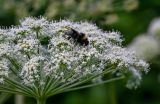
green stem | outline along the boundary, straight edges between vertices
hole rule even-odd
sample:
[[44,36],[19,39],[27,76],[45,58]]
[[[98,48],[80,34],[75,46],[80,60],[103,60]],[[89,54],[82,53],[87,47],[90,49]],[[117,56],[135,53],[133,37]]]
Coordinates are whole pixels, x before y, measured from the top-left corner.
[[[36,30],[36,36],[38,40],[39,38],[39,29]],[[38,44],[38,48],[37,52],[39,55],[39,45],[41,44]]]
[[[48,94],[47,92],[47,95],[51,95],[55,93],[57,93],[57,91],[62,90],[60,92],[65,89],[68,89],[76,86],[87,82],[92,80],[94,78],[98,77],[98,76],[107,74],[113,71],[114,70],[110,70],[111,68],[108,69],[108,70],[104,71],[104,72],[97,75],[92,76],[82,81],[72,84],[70,82],[63,85],[55,89],[51,89],[51,92],[50,90]],[[73,82],[77,81],[77,80],[81,78],[82,77],[78,78],[78,79],[76,77],[75,81],[71,81]],[[70,86],[70,84],[71,84],[71,85]],[[68,87],[67,88],[67,86],[68,86]]]
[[109,90],[110,94],[109,92],[110,96],[110,103],[108,104],[117,104],[116,101],[116,93],[115,89],[116,91],[114,84],[116,83],[111,83],[111,85],[109,87],[110,92]]
[[125,78],[124,77],[123,75],[122,77],[114,78],[108,80],[98,83],[88,85],[74,88],[68,89],[63,92],[65,92],[77,90],[87,88],[92,87],[103,84],[106,83],[104,84],[108,83],[118,80]]
[[15,97],[15,104],[25,104],[25,100],[24,102],[25,99],[23,95],[16,94]]
[[[120,76],[120,77],[109,79],[100,83],[87,85],[86,86],[82,86],[73,88],[66,88],[56,92],[53,94],[54,95],[60,93],[61,93],[64,92],[62,93],[66,92],[78,90],[86,88],[92,87],[103,84],[109,83],[114,81],[123,79],[124,77],[125,76]],[[52,96],[52,95],[48,95],[48,96]]]
[[[115,83],[114,82],[112,83],[108,86],[107,85],[107,89],[106,89],[108,93],[107,92],[108,99],[107,102],[108,100],[107,104],[117,104],[116,99],[116,93],[115,89],[116,91],[115,87]],[[110,77],[112,77],[111,75]]]
[[37,104],[46,104],[46,99],[44,98],[37,98],[36,101],[37,99]]

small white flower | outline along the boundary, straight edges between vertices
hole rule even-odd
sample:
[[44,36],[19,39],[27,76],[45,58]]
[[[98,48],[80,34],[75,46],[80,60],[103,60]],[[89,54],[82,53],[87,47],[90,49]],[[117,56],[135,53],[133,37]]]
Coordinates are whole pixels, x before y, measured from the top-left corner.
[[122,41],[122,37],[119,32],[116,32],[112,31],[114,32],[109,32],[106,36],[108,35],[109,39],[110,39],[116,42],[121,43],[122,43],[123,39]]
[[1,29],[0,30],[0,41],[4,40],[7,36],[7,30]]
[[40,62],[44,60],[44,57],[38,56],[36,57],[34,57],[27,62],[23,67],[21,73],[20,71],[20,76],[24,79],[24,83],[27,84],[32,84],[35,82],[33,81],[39,80],[40,76],[39,77],[40,70],[41,72]]
[[129,88],[135,88],[136,89],[139,84],[140,86],[140,84],[142,77],[140,72],[133,67],[132,67],[129,69],[131,73],[130,80],[129,78],[128,82],[126,86]]
[[15,45],[15,52],[18,51],[30,52],[34,52],[35,53],[37,51],[39,42],[37,39],[26,39],[26,38],[22,40],[18,40],[18,44]]
[[21,28],[23,27],[12,27],[10,30],[10,32],[14,34],[15,35],[26,35],[24,34],[31,32],[29,31],[31,30],[26,27]]
[[23,21],[19,22],[21,23],[21,26],[31,29],[37,30],[35,29],[41,29],[45,27],[46,25],[47,27],[48,21],[44,18],[43,17],[39,19],[30,17],[27,17],[29,18],[25,18]]
[[4,78],[2,76],[0,79],[0,84],[3,84],[4,82]]
[[8,77],[9,71],[9,67],[8,66],[9,62],[7,60],[3,59],[1,60],[0,61],[0,83],[4,83],[4,79],[5,81],[4,77]]
[[1,43],[0,46],[0,57],[3,57],[5,55],[11,55],[9,54],[13,51],[11,45],[10,47],[9,43]]

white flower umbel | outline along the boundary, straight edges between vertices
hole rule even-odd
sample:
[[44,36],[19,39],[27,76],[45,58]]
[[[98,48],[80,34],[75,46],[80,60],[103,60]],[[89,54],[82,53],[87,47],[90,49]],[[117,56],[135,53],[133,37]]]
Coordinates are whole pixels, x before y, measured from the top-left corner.
[[[128,51],[126,48],[122,48],[121,44],[123,40],[118,32],[106,32],[100,29],[94,24],[86,22],[73,22],[68,20],[52,21],[53,22],[48,21],[44,18],[35,18],[29,17],[21,21],[20,26],[9,28],[11,29],[6,29],[0,32],[6,39],[0,42],[0,91],[8,92],[13,93],[17,93],[36,98],[38,104],[45,104],[45,100],[50,96],[60,93],[64,92],[93,86],[95,85],[109,82],[123,78],[125,76],[130,77],[127,86],[131,88],[136,87],[140,84],[142,77],[143,72],[148,72],[148,64],[144,61],[138,58],[132,51]],[[84,33],[88,39],[89,44],[85,46],[76,41],[76,39],[72,38],[69,39],[69,35],[65,33],[71,29],[73,29],[79,33]],[[107,80],[103,80],[103,76],[106,74],[111,74]],[[96,83],[87,84],[88,81]],[[11,37],[13,38],[6,38]],[[97,83],[95,82],[100,81]]]

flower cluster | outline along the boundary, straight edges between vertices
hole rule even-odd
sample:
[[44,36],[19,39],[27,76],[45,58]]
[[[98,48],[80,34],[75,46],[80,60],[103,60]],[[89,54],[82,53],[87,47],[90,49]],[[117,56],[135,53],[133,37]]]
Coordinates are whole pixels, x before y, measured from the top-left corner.
[[[0,44],[0,82],[3,83],[7,83],[11,81],[16,81],[13,83],[19,83],[18,85],[25,88],[27,87],[32,89],[37,88],[35,92],[37,95],[37,89],[40,97],[44,94],[48,94],[47,96],[53,95],[59,91],[64,91],[68,89],[92,80],[103,78],[102,76],[106,73],[114,74],[117,73],[121,73],[121,75],[130,75],[130,79],[127,86],[132,87],[136,87],[140,83],[142,72],[148,72],[148,64],[144,61],[136,57],[135,53],[126,49],[127,48],[122,48],[121,44],[123,40],[118,32],[107,32],[100,29],[94,24],[86,22],[75,22],[67,20],[53,21],[47,21],[44,17],[39,18],[35,18],[29,17],[21,21],[19,26],[8,29],[2,30],[0,32],[1,37],[7,37]],[[80,33],[84,33],[88,39],[89,43],[86,47],[82,45],[77,43],[73,38],[70,39],[66,38],[66,30],[70,29],[72,28]],[[24,94],[28,95],[28,91]],[[11,36],[13,38],[7,38]],[[1,83],[0,87],[3,86]]]

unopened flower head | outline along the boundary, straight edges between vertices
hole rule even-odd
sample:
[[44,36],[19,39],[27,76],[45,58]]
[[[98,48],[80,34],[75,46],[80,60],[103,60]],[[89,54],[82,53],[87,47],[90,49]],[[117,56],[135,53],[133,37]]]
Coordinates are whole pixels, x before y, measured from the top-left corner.
[[148,61],[152,59],[156,56],[159,55],[160,51],[160,48],[158,39],[156,39],[156,38],[149,35],[144,34],[146,35],[141,35],[137,37],[136,38],[129,46],[128,48],[131,50],[135,50],[137,55],[138,56],[142,58],[143,59],[149,60]]
[[[120,73],[125,75],[129,73],[135,81],[129,81],[129,87],[135,87],[140,83],[142,72],[148,72],[148,64],[144,61],[136,57],[135,53],[126,49],[127,48],[122,48],[121,43],[123,40],[118,32],[107,32],[103,31],[93,24],[86,22],[75,22],[67,20],[53,21],[51,22],[44,18],[35,18],[29,17],[22,20],[20,26],[9,28],[11,29],[6,29],[8,36],[12,36],[13,38],[0,43],[0,82],[5,84],[5,79],[9,80],[10,78],[18,83],[23,84],[26,86],[33,87],[41,85],[40,88],[43,91],[48,91],[45,89],[51,89],[47,93],[52,93],[56,87],[64,88],[62,87],[69,88],[76,87],[77,85],[82,84],[87,80],[91,79],[95,80],[99,80],[105,72],[110,71],[113,73]],[[71,33],[70,35],[76,35],[80,37],[82,33],[86,35],[85,39],[87,38],[89,42],[86,46],[82,44],[78,43],[78,39],[69,36],[65,33],[71,29],[76,30],[75,34]],[[47,88],[52,87],[54,88]]]

